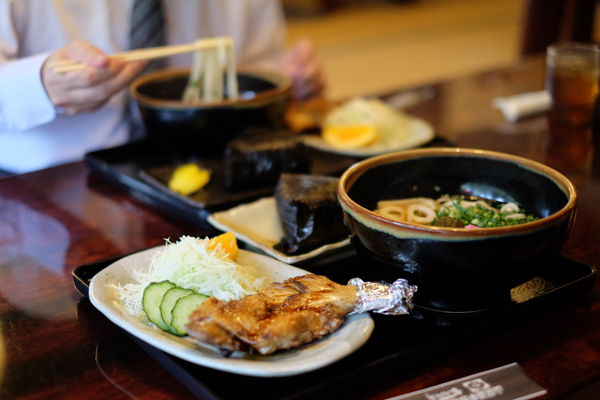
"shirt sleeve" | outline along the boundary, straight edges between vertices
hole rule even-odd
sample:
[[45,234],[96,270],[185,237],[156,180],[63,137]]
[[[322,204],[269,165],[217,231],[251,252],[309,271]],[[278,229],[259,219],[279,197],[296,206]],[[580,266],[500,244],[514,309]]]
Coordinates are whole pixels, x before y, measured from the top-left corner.
[[42,53],[32,54],[25,57],[20,56],[23,45],[20,41],[19,33],[25,30],[29,3],[10,0],[0,0],[0,132],[12,132],[24,130],[50,122],[55,118],[56,112],[42,84],[40,72],[43,64],[49,53]]
[[15,60],[2,62],[0,56],[0,131],[10,132],[21,131],[50,122],[56,117],[56,111],[48,96],[42,83],[40,74],[41,68],[48,54],[46,53]]
[[243,24],[245,26],[244,41],[241,51],[241,64],[248,66],[260,67],[272,69],[276,69],[279,61],[283,53],[286,39],[286,28],[282,4],[278,1],[270,0],[248,0],[249,7],[246,11],[245,20]]

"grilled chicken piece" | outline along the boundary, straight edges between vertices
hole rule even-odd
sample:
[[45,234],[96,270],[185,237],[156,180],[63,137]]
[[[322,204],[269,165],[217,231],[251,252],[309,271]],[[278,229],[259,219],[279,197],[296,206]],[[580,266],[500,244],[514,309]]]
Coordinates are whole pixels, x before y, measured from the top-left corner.
[[282,283],[275,282],[265,289],[239,300],[224,302],[213,297],[205,301],[191,316],[186,328],[190,336],[198,341],[219,347],[224,354],[235,351],[257,351],[264,355],[272,353],[277,350],[295,347],[336,331],[343,322],[345,315],[353,310],[358,291],[357,286],[347,286],[338,284],[323,276],[309,274],[286,280]]

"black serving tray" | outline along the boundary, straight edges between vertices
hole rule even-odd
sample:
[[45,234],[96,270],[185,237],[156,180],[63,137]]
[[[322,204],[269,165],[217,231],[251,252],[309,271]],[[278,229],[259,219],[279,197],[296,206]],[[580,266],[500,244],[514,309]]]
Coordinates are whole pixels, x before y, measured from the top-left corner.
[[[193,157],[180,155],[175,150],[159,146],[149,141],[138,141],[123,146],[86,153],[84,160],[89,169],[120,185],[133,197],[144,203],[201,225],[207,226],[206,217],[213,212],[227,209],[239,204],[255,200],[262,197],[271,196],[274,192],[274,186],[241,191],[229,191],[224,185],[224,161],[222,157]],[[176,166],[188,162],[194,162],[212,171],[211,181],[200,193],[187,197],[171,191],[166,185],[168,178]],[[358,159],[310,149],[312,164],[310,173],[316,175],[324,175],[339,176]]]
[[[173,149],[158,145],[148,140],[144,140],[117,147],[86,153],[84,160],[89,169],[124,188],[131,196],[144,203],[204,227],[211,227],[205,220],[210,213],[223,210],[264,197],[273,195],[275,187],[267,187],[241,191],[228,191],[224,184],[224,161],[222,155],[212,157],[201,157],[183,156]],[[165,183],[176,165],[189,162],[195,162],[212,170],[211,181],[201,193],[188,197],[180,195],[170,190]],[[312,160],[311,174],[321,175],[339,176],[359,159],[309,148]],[[452,146],[448,141],[436,137],[424,147]]]
[[[318,370],[295,376],[271,378],[252,377],[228,373],[192,364],[165,353],[131,335],[127,335],[195,395],[198,399],[223,400],[249,398],[258,393],[263,400],[342,398],[351,391],[369,387],[384,379],[391,377],[474,343],[483,338],[487,338],[560,307],[582,299],[594,285],[596,278],[596,269],[561,254],[540,276],[512,290],[512,299],[505,304],[488,311],[474,314],[436,313],[415,307],[410,316],[385,316],[373,313],[375,328],[373,334],[365,345],[344,359]],[[367,281],[385,280],[390,281],[390,277],[381,275],[367,266],[375,262],[356,255],[349,258],[314,268],[313,272],[324,275],[337,282],[345,284],[352,277],[359,277]],[[93,276],[116,260],[112,259],[80,266],[73,271],[75,285],[82,295],[87,297],[89,283]]]

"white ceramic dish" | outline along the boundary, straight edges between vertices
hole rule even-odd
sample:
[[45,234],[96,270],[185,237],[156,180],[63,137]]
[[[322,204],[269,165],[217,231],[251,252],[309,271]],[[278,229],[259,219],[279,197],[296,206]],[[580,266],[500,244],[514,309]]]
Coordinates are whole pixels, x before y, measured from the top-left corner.
[[288,255],[273,248],[275,244],[279,243],[283,235],[277,211],[275,197],[266,197],[250,203],[240,205],[228,210],[211,214],[206,220],[216,228],[224,232],[233,231],[236,238],[268,255],[288,264],[293,264],[313,258],[327,252],[345,247],[349,247],[350,243],[348,239],[338,242],[322,246],[307,253],[294,256]]
[[368,157],[408,149],[416,148],[425,144],[434,139],[435,135],[434,129],[429,122],[419,118],[408,116],[409,120],[409,129],[412,135],[407,139],[402,136],[392,136],[385,142],[377,141],[371,145],[355,149],[340,149],[332,147],[322,140],[320,136],[314,135],[307,135],[303,136],[303,140],[304,144],[322,151],[357,157]]
[[[113,287],[118,284],[136,283],[131,271],[147,269],[153,253],[163,247],[161,246],[124,257],[103,270],[92,279],[89,289],[90,298],[93,305],[115,324],[138,338],[167,353],[192,363],[232,373],[254,376],[269,377],[297,375],[326,366],[350,354],[362,346],[369,338],[374,327],[373,319],[366,313],[349,316],[338,331],[312,343],[290,350],[277,352],[269,356],[251,355],[235,351],[230,358],[223,358],[218,350],[210,346],[201,346],[188,337],[177,337],[161,330],[149,322],[146,317],[138,318],[131,316],[119,299],[118,293]],[[307,271],[282,263],[272,258],[241,250],[238,260],[240,264],[252,267],[262,276],[267,277],[266,284],[305,274]]]

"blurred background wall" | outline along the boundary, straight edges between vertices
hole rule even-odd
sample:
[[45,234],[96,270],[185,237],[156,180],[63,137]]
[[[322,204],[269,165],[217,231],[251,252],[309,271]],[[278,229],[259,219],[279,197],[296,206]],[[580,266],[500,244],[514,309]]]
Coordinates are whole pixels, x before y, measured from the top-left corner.
[[406,88],[512,64],[521,58],[522,29],[528,0],[283,0],[289,27],[287,40],[289,44],[302,37],[308,37],[313,41],[322,60],[329,82],[327,96],[332,99],[340,99],[359,94],[368,94],[396,88]]

